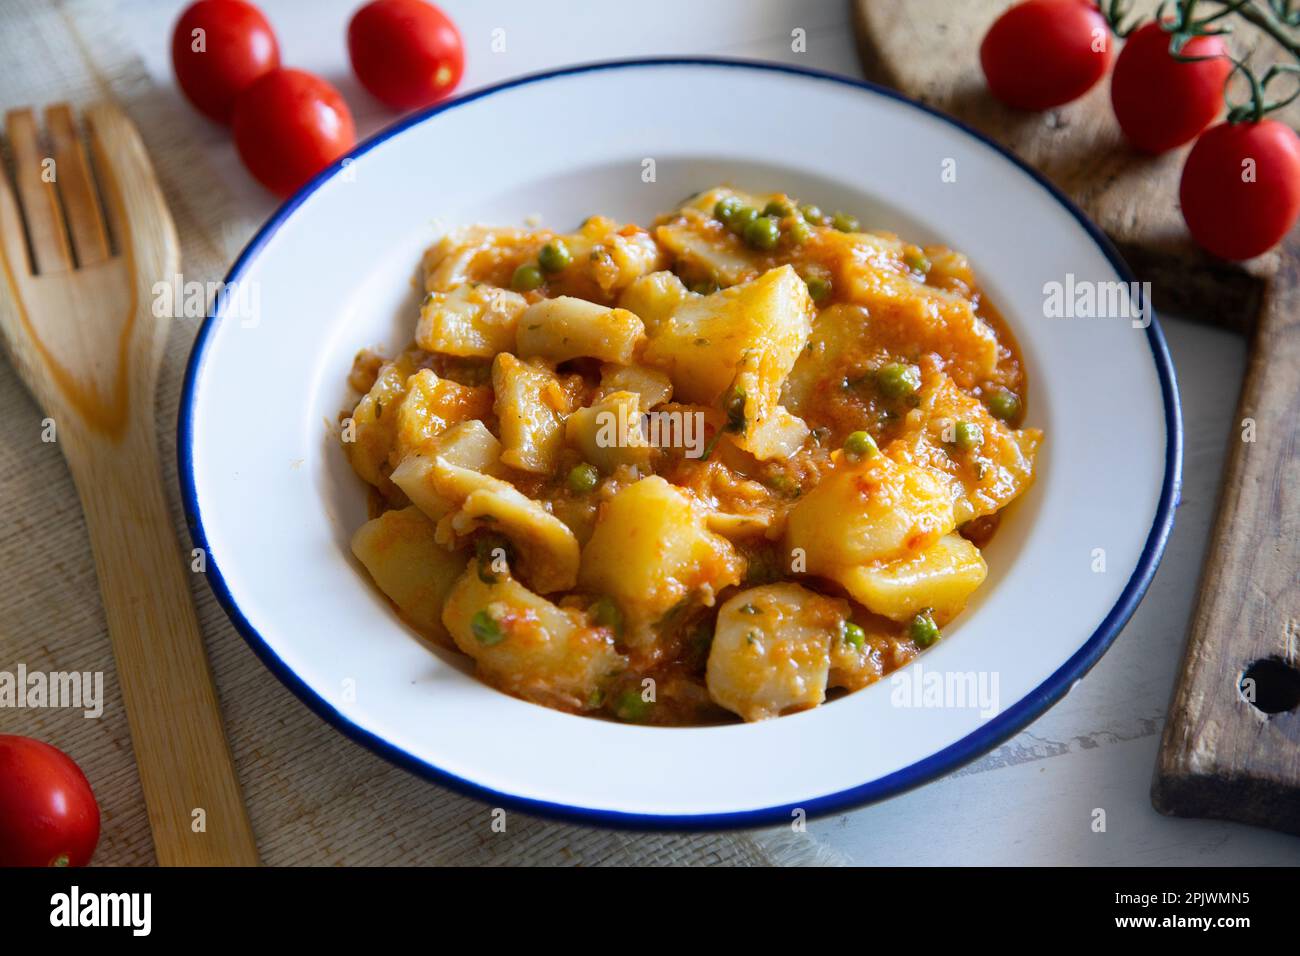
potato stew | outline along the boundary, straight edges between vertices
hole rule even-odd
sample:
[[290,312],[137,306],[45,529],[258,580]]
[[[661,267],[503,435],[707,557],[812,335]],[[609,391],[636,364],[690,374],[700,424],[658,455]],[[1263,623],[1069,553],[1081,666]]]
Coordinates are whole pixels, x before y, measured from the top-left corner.
[[1040,431],[1021,428],[1026,374],[1009,332],[981,294],[965,256],[947,248],[917,246],[783,195],[760,196],[719,188],[697,194],[647,228],[592,215],[573,233],[475,226],[453,230],[427,251],[422,265],[424,292],[412,345],[393,357],[359,353],[349,383],[362,397],[341,422],[342,445],[356,473],[372,487],[371,519],[355,533],[351,550],[408,623],[427,638],[471,657],[482,680],[522,699],[570,712],[661,726],[750,721],[796,712],[873,683],[935,643],[987,574],[982,553],[1003,508],[1031,484]]

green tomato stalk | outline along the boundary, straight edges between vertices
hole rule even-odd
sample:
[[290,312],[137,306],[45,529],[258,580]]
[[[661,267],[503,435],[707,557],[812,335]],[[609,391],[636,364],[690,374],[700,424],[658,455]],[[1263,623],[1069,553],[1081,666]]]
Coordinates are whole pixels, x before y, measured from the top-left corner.
[[[1269,113],[1282,109],[1300,97],[1300,0],[1166,0],[1157,10],[1155,19],[1170,36],[1170,54],[1189,63],[1203,58],[1183,55],[1182,51],[1193,38],[1201,36],[1227,36],[1233,32],[1234,18],[1238,17],[1258,28],[1295,62],[1271,63],[1261,75],[1245,61],[1229,56],[1233,66],[1229,81],[1239,73],[1245,80],[1251,93],[1247,102],[1233,103],[1225,90],[1228,109],[1227,119],[1229,123],[1257,122]],[[1119,38],[1128,37],[1143,21],[1128,21],[1130,0],[1097,0],[1098,8]],[[1269,89],[1280,76],[1296,77],[1296,87],[1286,95],[1270,99]]]

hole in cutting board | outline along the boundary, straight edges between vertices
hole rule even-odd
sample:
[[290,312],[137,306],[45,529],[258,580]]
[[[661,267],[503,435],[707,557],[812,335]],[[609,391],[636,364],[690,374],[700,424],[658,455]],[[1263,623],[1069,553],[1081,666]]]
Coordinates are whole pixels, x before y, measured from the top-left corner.
[[1265,714],[1273,715],[1293,710],[1300,704],[1300,669],[1278,658],[1263,658],[1253,662],[1243,671],[1238,686],[1244,700]]

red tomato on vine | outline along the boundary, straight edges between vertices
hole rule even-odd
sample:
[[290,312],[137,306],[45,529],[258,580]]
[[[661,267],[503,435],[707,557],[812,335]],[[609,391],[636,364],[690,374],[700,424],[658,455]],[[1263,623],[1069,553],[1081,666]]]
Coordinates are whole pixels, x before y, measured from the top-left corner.
[[1197,59],[1193,63],[1177,59],[1170,51],[1171,35],[1155,21],[1136,30],[1126,41],[1117,59],[1112,77],[1111,98],[1116,118],[1129,141],[1140,151],[1157,154],[1189,142],[1210,125],[1222,112],[1224,104],[1224,86],[1233,67],[1220,36],[1206,35],[1193,37],[1181,47],[1180,56]]
[[1209,252],[1227,260],[1243,260],[1263,253],[1280,241],[1300,217],[1300,138],[1291,128],[1275,120],[1264,119],[1257,121],[1219,124],[1202,135],[1187,157],[1180,184],[1180,198],[1184,219],[1194,239]]
[[1015,108],[1034,111],[1056,107],[1082,96],[1100,80],[1111,64],[1113,41],[1109,24],[1095,5],[1084,0],[1027,0],[1010,8],[992,24],[980,47],[980,61],[990,90],[998,99]]

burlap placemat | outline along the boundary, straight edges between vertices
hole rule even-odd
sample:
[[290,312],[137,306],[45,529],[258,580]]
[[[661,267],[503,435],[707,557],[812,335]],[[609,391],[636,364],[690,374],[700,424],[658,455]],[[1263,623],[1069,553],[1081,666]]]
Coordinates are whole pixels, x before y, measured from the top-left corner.
[[[731,834],[632,834],[561,825],[511,812],[505,833],[493,833],[490,808],[409,775],[349,741],[320,721],[267,671],[235,632],[200,575],[192,585],[234,755],[263,858],[267,864],[718,864],[839,863],[843,858],[814,838],[787,828]],[[7,363],[0,366],[0,521],[0,670],[103,672],[103,715],[93,720],[74,708],[0,708],[0,732],[23,734],[51,742],[68,752],[89,775],[103,812],[103,832],[95,862],[122,865],[153,863],[154,855],[86,532],[76,493],[57,445],[42,441],[42,414]],[[0,10],[0,107],[88,102],[107,95],[117,100],[138,124],[163,186],[181,239],[184,278],[204,282],[218,279],[259,223],[241,217],[185,130],[191,128],[173,91],[154,85],[122,34],[111,3],[6,0]],[[178,561],[188,547],[175,479],[175,422],[181,378],[199,320],[182,319],[171,328],[158,393],[159,440],[177,537]],[[172,25],[161,20],[155,25],[162,43]]]

